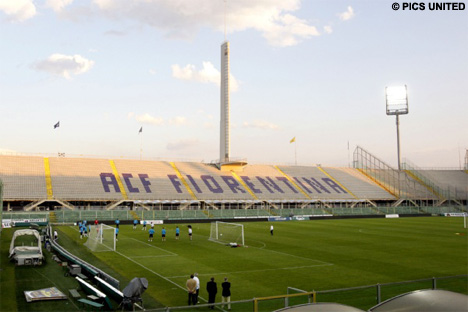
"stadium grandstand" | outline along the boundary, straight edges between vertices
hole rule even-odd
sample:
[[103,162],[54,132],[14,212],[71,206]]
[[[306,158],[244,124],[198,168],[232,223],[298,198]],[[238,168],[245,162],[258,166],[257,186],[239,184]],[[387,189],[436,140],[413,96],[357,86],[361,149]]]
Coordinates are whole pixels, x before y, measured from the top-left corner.
[[255,165],[245,163],[225,169],[211,163],[88,158],[0,155],[0,180],[4,183],[3,198],[3,213],[15,211],[37,212],[79,211],[87,210],[108,211],[121,210],[151,212],[161,218],[215,218],[304,215],[312,216],[366,215],[394,213],[423,213],[437,214],[466,211],[468,192],[468,170],[428,170],[419,168],[405,159],[401,172],[391,167],[361,147],[357,147],[354,153],[353,168],[309,166]]
[[[62,153],[55,157],[12,155],[0,155],[0,179],[4,185],[3,211],[51,211],[132,211],[152,212],[151,218],[206,218],[259,217],[300,215],[307,216],[364,215],[400,213],[412,214],[416,213],[435,214],[466,211],[468,195],[468,151],[465,160],[465,170],[424,170],[406,160],[401,168],[395,169],[358,145],[353,154],[353,168],[310,166],[252,165],[243,160],[236,160],[230,156],[230,136],[229,41],[221,44],[220,119],[220,159],[212,163],[69,157]],[[127,213],[122,217],[131,218],[143,218],[145,214]]]

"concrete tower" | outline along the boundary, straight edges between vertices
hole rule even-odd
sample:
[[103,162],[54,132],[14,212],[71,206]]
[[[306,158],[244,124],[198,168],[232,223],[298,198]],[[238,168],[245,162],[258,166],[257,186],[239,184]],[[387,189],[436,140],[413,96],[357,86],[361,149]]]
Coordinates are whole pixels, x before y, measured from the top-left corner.
[[224,163],[228,163],[230,160],[230,81],[229,83],[230,75],[229,50],[229,42],[225,41],[221,46],[221,87],[220,104],[221,108],[220,110],[221,114],[220,123],[220,165]]

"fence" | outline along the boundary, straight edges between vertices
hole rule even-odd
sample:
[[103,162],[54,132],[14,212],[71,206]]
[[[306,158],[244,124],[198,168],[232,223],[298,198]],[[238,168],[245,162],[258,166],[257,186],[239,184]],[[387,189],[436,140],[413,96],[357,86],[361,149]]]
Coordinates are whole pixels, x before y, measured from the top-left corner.
[[401,294],[417,290],[426,289],[440,289],[452,291],[468,295],[468,275],[462,275],[443,277],[436,277],[424,279],[391,283],[370,285],[350,288],[346,288],[320,291],[316,291],[316,302],[334,302],[352,306],[367,310],[377,304]]
[[[91,221],[97,219],[100,221],[112,221],[118,219],[123,220],[134,220],[135,218],[141,220],[182,220],[240,219],[245,218],[252,219],[259,218],[278,217],[276,216],[287,217],[292,215],[299,216],[316,216],[325,215],[324,211],[313,208],[305,208],[303,209],[239,209],[217,210],[150,210],[146,211],[120,210],[59,210],[48,212],[3,212],[3,219],[10,219],[14,220],[23,219],[47,219],[56,224],[73,223],[79,220],[86,220]],[[342,216],[379,215],[383,216],[387,214],[425,214],[442,215],[445,213],[457,212],[455,213],[468,212],[468,209],[457,206],[446,207],[424,206],[419,207],[388,207],[366,208],[362,207],[348,208],[328,208],[327,215]]]
[[[468,275],[462,275],[442,277],[436,277],[424,279],[382,284],[369,285],[349,288],[317,291],[306,291],[291,287],[287,289],[288,294],[275,296],[255,298],[247,300],[235,301],[231,302],[231,309],[237,311],[251,311],[256,312],[273,311],[289,307],[316,302],[333,302],[351,306],[361,309],[366,310],[386,300],[404,293],[424,289],[440,289],[467,294],[468,296]],[[211,305],[207,304],[202,304],[193,306],[166,307],[147,311],[167,311],[182,311],[186,312],[191,311],[204,311]],[[215,309],[223,311],[227,309],[226,304],[220,303],[214,303]]]

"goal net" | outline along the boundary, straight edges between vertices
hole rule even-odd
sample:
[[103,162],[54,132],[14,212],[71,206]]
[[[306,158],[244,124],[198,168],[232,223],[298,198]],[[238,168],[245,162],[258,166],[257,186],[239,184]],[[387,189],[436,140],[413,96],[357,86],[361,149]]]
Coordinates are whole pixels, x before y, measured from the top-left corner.
[[88,238],[85,244],[89,249],[96,252],[105,251],[116,251],[116,245],[115,228],[102,223],[97,225],[92,225],[89,233],[88,234]]
[[210,236],[209,240],[216,242],[229,244],[234,243],[244,246],[244,228],[242,224],[222,222],[222,221],[211,222],[211,227]]

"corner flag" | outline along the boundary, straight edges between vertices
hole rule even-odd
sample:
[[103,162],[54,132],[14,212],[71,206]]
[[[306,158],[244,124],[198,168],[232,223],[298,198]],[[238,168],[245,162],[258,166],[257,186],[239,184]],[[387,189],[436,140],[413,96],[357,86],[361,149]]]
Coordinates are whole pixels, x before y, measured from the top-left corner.
[[60,121],[59,121],[54,125],[54,129],[58,128],[60,125]]
[[290,143],[291,143],[295,142],[296,138],[297,137],[293,137],[290,141]]

